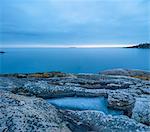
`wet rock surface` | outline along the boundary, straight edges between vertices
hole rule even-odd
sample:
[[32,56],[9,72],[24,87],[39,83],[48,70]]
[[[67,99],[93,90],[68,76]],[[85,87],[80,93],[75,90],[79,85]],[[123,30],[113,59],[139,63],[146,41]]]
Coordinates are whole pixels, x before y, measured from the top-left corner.
[[[19,131],[25,129],[31,130],[48,131],[84,131],[124,131],[122,130],[131,131],[145,131],[149,130],[150,121],[149,120],[150,111],[149,106],[149,101],[145,101],[150,99],[150,89],[149,72],[138,71],[138,72],[130,70],[123,70],[122,70],[115,73],[115,70],[105,72],[98,74],[68,74],[59,72],[45,73],[23,74],[10,74],[0,75],[1,104],[0,111],[1,109],[0,118],[2,119],[0,129],[4,131],[8,130]],[[63,97],[104,97],[107,99],[108,105],[111,109],[122,110],[126,116],[109,116],[97,111],[68,111],[57,109],[43,100],[44,99],[56,98]],[[38,127],[33,124],[28,123],[27,120],[36,121],[36,123],[40,121],[41,125]],[[71,112],[73,116],[68,116]],[[36,119],[32,118],[33,116],[38,118]],[[14,121],[18,124],[13,124]],[[23,116],[27,115],[27,117]],[[60,126],[57,124],[61,124]]]

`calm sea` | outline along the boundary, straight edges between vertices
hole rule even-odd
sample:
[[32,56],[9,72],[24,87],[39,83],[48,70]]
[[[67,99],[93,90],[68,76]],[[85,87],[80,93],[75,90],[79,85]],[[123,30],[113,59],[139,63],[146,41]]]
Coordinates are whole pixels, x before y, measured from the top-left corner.
[[59,48],[41,48],[43,49],[37,48],[33,48],[29,49],[29,48],[24,49],[19,48],[17,49],[13,48],[11,49],[2,49],[7,53],[3,54],[0,54],[0,73],[19,73],[38,72],[59,71],[65,72],[78,73],[95,73],[103,70],[117,68],[137,69],[144,70],[150,70],[150,50],[148,49],[137,49],[115,48]]

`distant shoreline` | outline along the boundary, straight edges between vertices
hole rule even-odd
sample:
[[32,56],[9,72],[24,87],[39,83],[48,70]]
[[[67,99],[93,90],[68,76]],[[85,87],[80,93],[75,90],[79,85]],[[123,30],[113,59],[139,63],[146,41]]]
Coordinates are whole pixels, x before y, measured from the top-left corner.
[[118,45],[120,44],[113,45],[115,44],[109,44],[109,45],[107,44],[103,45],[105,44],[101,45],[50,45],[46,44],[48,45],[43,44],[39,45],[34,44],[30,45],[17,45],[17,44],[15,45],[11,44],[13,45],[8,44],[10,45],[5,45],[1,46],[1,51],[3,52],[0,52],[1,53],[6,53],[2,50],[4,49],[11,48],[9,49],[13,48],[11,49],[15,48],[17,49],[28,48],[32,48],[34,49],[39,48],[43,49],[48,48],[54,49],[52,48],[57,49],[57,48],[60,49],[73,49],[77,48],[82,49],[80,48],[85,49],[91,49],[106,48],[131,48],[146,49],[150,49],[150,44],[148,43],[145,43],[141,44],[131,44],[133,45],[129,44],[131,45],[127,44],[129,45],[122,44]]
[[133,48],[146,49],[150,49],[150,43],[143,43],[141,44],[132,46],[124,47],[127,48]]
[[121,45],[7,45],[0,47],[3,48],[122,48],[131,46],[135,46],[133,45],[123,45],[119,44]]

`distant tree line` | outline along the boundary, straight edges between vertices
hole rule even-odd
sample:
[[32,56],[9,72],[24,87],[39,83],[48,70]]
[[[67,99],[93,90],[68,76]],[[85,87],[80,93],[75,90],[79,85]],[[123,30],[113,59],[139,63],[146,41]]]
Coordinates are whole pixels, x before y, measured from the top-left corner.
[[150,43],[141,43],[141,44],[129,47],[126,48],[150,48]]

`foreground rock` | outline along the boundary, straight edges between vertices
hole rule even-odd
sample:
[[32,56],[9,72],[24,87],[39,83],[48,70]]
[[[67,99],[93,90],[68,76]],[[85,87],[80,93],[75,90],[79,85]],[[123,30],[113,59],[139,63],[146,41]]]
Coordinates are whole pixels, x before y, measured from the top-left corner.
[[139,122],[149,125],[150,125],[150,98],[137,98],[136,101],[133,111],[132,116],[132,118]]
[[1,84],[0,88],[6,90],[10,91],[14,93],[18,93],[26,95],[34,95],[38,97],[47,98],[55,97],[70,96],[103,96],[107,97],[113,90],[113,92],[117,91],[116,95],[118,90],[124,92],[129,93],[134,96],[149,95],[150,91],[150,82],[148,81],[144,81],[140,79],[130,78],[132,77],[120,76],[105,75],[93,74],[88,75],[86,74],[79,75],[81,74],[79,74],[75,76],[77,77],[65,77],[61,78],[57,77],[51,78],[26,78],[6,77],[1,77],[0,80]]
[[126,131],[141,131],[146,132],[150,130],[148,126],[143,125],[125,116],[108,116],[101,112],[95,111],[69,111],[59,110],[54,107],[54,106],[47,104],[47,102],[42,99],[37,98],[33,97],[27,97],[10,93],[5,91],[0,91],[0,102],[1,100],[0,109],[0,131],[15,132],[23,131],[30,132],[34,131],[45,132],[71,132],[69,131],[76,132],[85,132],[89,131],[106,132],[106,131],[110,132],[117,131],[115,132]]
[[17,95],[4,91],[0,91],[0,131],[3,132],[25,132],[23,131],[29,132],[33,131],[46,132],[61,132],[59,131],[66,132],[70,132],[69,128],[67,127],[65,122],[64,122],[58,117],[59,115],[58,110],[54,107],[48,104],[42,99],[40,99],[32,97],[28,97]]
[[[16,94],[22,95],[24,96],[19,96],[24,98],[26,96],[27,100],[32,100],[31,97],[28,98],[27,96],[35,96],[32,98],[39,100],[38,97],[45,99],[49,98],[75,96],[86,97],[96,97],[103,96],[107,99],[109,108],[123,110],[125,115],[132,118],[131,122],[135,120],[144,124],[149,125],[149,116],[150,114],[149,103],[142,101],[145,100],[149,100],[150,96],[150,83],[149,78],[150,74],[149,72],[130,70],[119,69],[117,70],[111,70],[102,72],[99,74],[67,74],[59,72],[46,73],[24,74],[14,74],[0,75],[0,89],[7,93],[8,91],[14,93],[13,96],[17,96],[20,97]],[[78,132],[82,127],[82,130],[89,130],[88,126],[85,125],[84,127],[80,126],[77,130]],[[74,130],[74,126],[69,122],[71,130]],[[12,103],[10,109],[14,108]],[[26,106],[31,105],[30,107],[33,107],[30,103]],[[77,127],[79,125],[74,125]],[[8,106],[6,105],[5,109]],[[55,113],[60,115],[57,112]],[[51,106],[51,108],[55,108]],[[23,109],[22,112],[23,114]]]
[[142,132],[146,132],[150,131],[150,127],[148,127],[137,122],[125,116],[108,116],[101,112],[93,111],[64,111],[63,114],[67,121],[68,120],[69,120],[75,124],[77,124],[79,126],[84,126],[89,129],[88,130],[88,131],[105,132],[124,132],[135,132],[137,131]]

